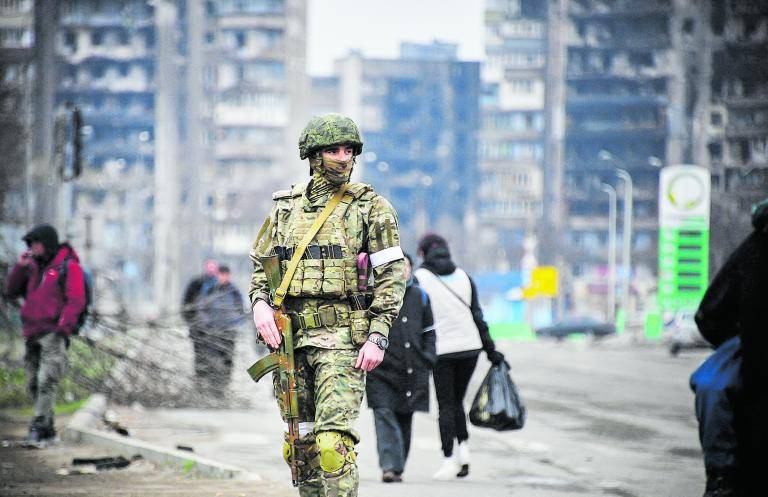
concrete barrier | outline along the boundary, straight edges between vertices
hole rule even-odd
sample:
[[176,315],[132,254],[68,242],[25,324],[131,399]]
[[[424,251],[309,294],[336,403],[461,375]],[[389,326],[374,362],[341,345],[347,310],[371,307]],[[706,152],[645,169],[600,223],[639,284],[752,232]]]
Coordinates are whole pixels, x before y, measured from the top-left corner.
[[102,394],[93,394],[83,407],[77,411],[65,429],[63,436],[65,440],[76,443],[85,443],[109,449],[111,455],[121,455],[128,458],[138,454],[145,459],[161,466],[172,467],[186,473],[194,473],[202,476],[218,478],[234,478],[260,481],[261,477],[242,468],[225,464],[185,451],[166,448],[144,441],[122,436],[117,434],[99,430],[95,427],[102,418],[107,406],[106,397]]

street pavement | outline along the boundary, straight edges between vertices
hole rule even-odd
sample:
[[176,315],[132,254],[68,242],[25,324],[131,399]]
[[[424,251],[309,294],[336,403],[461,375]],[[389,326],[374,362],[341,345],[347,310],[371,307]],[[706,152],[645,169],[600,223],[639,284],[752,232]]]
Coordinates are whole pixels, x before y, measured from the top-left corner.
[[[449,482],[435,482],[430,477],[441,462],[434,391],[430,412],[415,414],[413,444],[402,484],[381,484],[371,411],[363,407],[358,425],[363,441],[358,445],[361,480],[360,495],[367,497],[390,497],[393,491],[400,497],[464,497],[469,495],[543,497],[612,495],[624,497],[699,497],[704,491],[704,474],[688,377],[708,352],[695,350],[673,358],[660,345],[634,344],[625,336],[596,342],[587,339],[578,341],[498,342],[512,368],[512,374],[529,411],[525,429],[506,433],[470,426],[471,477]],[[168,447],[190,446],[200,455],[250,470],[270,484],[253,482],[253,496],[281,495],[290,490],[289,472],[281,456],[283,426],[271,393],[271,381],[252,384],[244,369],[255,357],[239,353],[232,388],[240,396],[246,395],[253,407],[245,409],[146,409],[138,407],[114,407],[120,422],[130,430],[132,436]],[[482,356],[470,386],[467,407],[490,364]]]

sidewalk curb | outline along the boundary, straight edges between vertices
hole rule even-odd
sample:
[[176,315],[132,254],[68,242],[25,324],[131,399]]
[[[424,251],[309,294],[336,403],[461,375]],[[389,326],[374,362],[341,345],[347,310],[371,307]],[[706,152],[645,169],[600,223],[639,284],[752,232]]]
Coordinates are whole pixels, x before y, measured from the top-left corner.
[[138,454],[147,460],[162,466],[173,467],[183,472],[192,472],[198,475],[209,477],[230,479],[234,478],[258,481],[262,479],[259,475],[238,467],[218,462],[189,452],[161,447],[151,443],[95,429],[96,424],[101,418],[106,409],[106,397],[102,394],[93,394],[82,408],[77,411],[64,431],[63,438],[69,442],[78,443],[86,443],[106,448],[119,455],[129,458]]

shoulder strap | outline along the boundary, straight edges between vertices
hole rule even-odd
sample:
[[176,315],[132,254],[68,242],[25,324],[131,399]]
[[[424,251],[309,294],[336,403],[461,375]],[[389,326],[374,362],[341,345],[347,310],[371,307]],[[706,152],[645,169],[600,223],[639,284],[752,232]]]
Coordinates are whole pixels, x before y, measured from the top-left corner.
[[70,256],[67,256],[60,265],[58,280],[57,282],[60,290],[66,298],[66,282],[68,277],[69,265],[71,258]]
[[289,263],[280,285],[276,291],[273,300],[275,307],[280,307],[287,293],[287,291],[296,269],[306,249],[332,212],[341,201],[343,196],[346,205],[348,206],[352,199],[352,196],[346,193],[349,184],[344,184],[330,199],[328,203],[316,219],[297,247]]
[[422,266],[423,270],[424,269],[433,275],[434,275],[436,280],[441,284],[457,299],[465,306],[471,310],[471,305],[469,304],[448,285],[441,279],[439,275],[435,274],[434,272],[429,269]]

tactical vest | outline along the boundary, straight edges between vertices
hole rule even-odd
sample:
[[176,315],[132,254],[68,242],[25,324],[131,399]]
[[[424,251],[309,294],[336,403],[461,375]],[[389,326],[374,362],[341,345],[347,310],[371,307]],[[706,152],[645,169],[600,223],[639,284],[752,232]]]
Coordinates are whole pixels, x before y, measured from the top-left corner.
[[[353,196],[350,204],[340,203],[331,214],[306,250],[295,272],[287,293],[288,297],[319,298],[341,298],[357,288],[357,256],[363,247],[363,214],[359,200],[373,190],[367,185],[357,183],[350,185],[348,192]],[[305,205],[303,186],[299,185],[288,192],[280,192],[273,197],[277,203],[277,230],[274,248],[281,261],[281,268],[284,273],[297,245],[308,231],[322,210],[322,206],[315,208]]]

